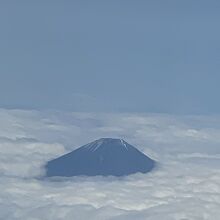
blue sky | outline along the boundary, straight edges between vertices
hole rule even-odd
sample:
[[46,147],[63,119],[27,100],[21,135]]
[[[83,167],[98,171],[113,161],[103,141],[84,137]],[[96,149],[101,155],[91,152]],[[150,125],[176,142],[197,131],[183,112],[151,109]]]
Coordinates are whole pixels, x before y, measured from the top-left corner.
[[175,114],[211,114],[220,113],[220,103],[218,99],[220,92],[220,39],[219,23],[220,19],[220,1],[178,1],[154,1],[55,1],[0,1],[0,24],[1,28],[0,43],[0,108],[50,109],[58,109],[76,111],[157,112]]

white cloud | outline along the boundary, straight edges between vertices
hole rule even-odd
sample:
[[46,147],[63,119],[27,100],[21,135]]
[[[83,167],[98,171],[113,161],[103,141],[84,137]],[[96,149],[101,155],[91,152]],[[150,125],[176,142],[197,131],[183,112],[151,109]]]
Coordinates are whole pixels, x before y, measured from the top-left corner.
[[30,177],[39,176],[43,171],[42,166],[49,158],[53,158],[57,156],[65,153],[64,147],[59,144],[47,144],[33,141],[29,142],[22,139],[10,140],[11,139],[1,140],[0,138],[0,172],[2,175],[11,176],[26,177]]
[[[13,220],[23,219],[34,220],[38,219],[45,220],[67,219],[82,220],[88,219],[95,220],[131,220],[160,219],[169,220],[204,219],[208,220],[219,219],[220,213],[219,209],[220,201],[220,118],[216,116],[207,117],[186,117],[152,114],[104,114],[82,113],[47,112],[12,110],[1,109],[0,115],[0,219]],[[158,168],[148,175],[138,174],[123,178],[102,177],[62,179],[55,181],[35,178],[44,172],[42,167],[48,160],[95,139],[108,136],[122,137],[160,162]]]

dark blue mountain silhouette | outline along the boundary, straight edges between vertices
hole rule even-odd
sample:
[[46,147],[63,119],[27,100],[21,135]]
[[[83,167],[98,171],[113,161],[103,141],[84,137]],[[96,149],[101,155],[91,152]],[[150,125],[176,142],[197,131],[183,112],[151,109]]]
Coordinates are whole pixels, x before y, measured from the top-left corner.
[[86,176],[95,176],[99,175],[106,176],[112,175],[113,176],[123,176],[139,172],[146,173],[152,170],[155,166],[155,162],[144,154],[128,143],[121,139],[102,138],[79,148],[71,152],[56,159],[49,161],[46,166],[47,175],[48,177],[57,176],[62,176],[66,177],[83,175]]

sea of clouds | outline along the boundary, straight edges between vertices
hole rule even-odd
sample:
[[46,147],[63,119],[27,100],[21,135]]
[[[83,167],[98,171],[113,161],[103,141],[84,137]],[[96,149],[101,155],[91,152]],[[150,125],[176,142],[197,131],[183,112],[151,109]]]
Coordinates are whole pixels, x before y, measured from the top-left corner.
[[[0,219],[7,220],[56,220],[60,219],[71,220],[146,220],[201,220],[206,219],[215,220],[220,219],[220,116],[176,116],[157,114],[124,114],[120,113],[110,114],[82,113],[12,110],[0,109]],[[45,171],[44,166],[46,162],[76,148],[101,137],[109,137],[122,138],[139,149],[158,162],[157,168],[149,174],[137,174],[122,178],[108,177],[76,177],[68,179],[46,179],[42,177]]]

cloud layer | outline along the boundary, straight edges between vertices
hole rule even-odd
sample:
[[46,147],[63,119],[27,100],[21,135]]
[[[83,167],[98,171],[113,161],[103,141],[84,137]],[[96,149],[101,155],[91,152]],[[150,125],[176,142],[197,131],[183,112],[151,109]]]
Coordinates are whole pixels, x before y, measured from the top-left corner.
[[[162,219],[166,220],[207,219],[218,219],[220,215],[219,207],[220,203],[220,117],[216,116],[176,116],[153,114],[105,114],[83,113],[49,112],[10,110],[0,109],[0,219],[12,220],[23,219],[48,219],[67,219],[82,220],[86,219],[97,220]],[[87,178],[83,177],[51,180],[39,178],[45,173],[43,167],[46,161],[100,137],[118,137],[123,138],[159,162],[158,168],[148,175],[136,174],[125,178],[101,177]]]

